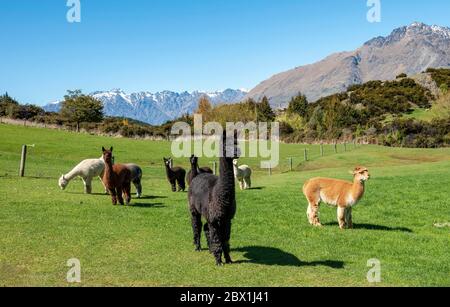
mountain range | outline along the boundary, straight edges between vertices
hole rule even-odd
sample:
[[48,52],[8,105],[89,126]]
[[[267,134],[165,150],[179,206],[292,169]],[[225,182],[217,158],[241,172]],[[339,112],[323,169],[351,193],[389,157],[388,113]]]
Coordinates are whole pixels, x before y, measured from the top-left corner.
[[[389,35],[385,37],[380,36],[372,39],[356,50],[333,54],[319,62],[280,73],[264,81],[250,91],[228,89],[224,91],[210,92],[203,92],[199,91],[178,93],[169,91],[154,93],[146,92],[127,94],[121,90],[97,92],[90,94],[103,102],[105,114],[111,116],[127,117],[151,124],[158,125],[188,113],[192,113],[197,107],[199,99],[203,96],[207,96],[214,105],[235,103],[251,98],[258,101],[267,95],[272,106],[277,109],[286,108],[291,98],[299,93],[305,94],[310,102],[315,101],[326,96],[344,91],[351,85],[364,83],[373,80],[391,80],[403,73],[410,75],[417,74],[429,68],[450,68],[450,28],[416,22],[412,24],[396,29]],[[56,111],[60,110],[61,102],[56,102],[43,107],[47,111]]]
[[[170,91],[165,91],[156,93],[144,92],[128,94],[118,88],[110,91],[100,91],[92,93],[89,95],[103,102],[104,108],[104,113],[109,116],[124,117],[130,118],[154,125],[160,125],[168,121],[173,120],[187,114],[192,114],[198,106],[198,101],[204,96],[208,97],[213,105],[224,103],[237,103],[243,100],[247,93],[245,90],[238,90],[228,89],[223,91],[209,92],[203,92],[199,91],[178,93]],[[58,112],[61,106],[61,102],[54,102],[43,107],[48,112]]]
[[333,54],[316,63],[296,68],[276,75],[264,81],[250,91],[246,98],[260,99],[264,96],[268,97],[272,106],[276,108],[282,108],[286,107],[290,99],[300,92],[306,95],[310,103],[323,97],[344,91],[351,85],[364,83],[373,80],[393,80],[400,74],[405,73],[409,75],[417,74],[429,68],[445,68],[450,67],[450,28],[438,26],[432,26],[416,22],[412,24],[396,29],[388,36],[371,39],[355,51],[343,52]]

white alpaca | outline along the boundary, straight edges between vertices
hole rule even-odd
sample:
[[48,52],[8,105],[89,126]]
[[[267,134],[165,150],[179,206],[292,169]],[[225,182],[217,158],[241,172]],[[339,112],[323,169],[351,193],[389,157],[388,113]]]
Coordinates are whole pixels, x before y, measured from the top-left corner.
[[104,172],[105,164],[102,158],[100,159],[88,159],[83,161],[79,164],[71,171],[67,174],[61,176],[59,180],[59,187],[63,190],[67,187],[70,181],[79,176],[83,181],[85,189],[84,189],[86,194],[92,194],[92,182],[93,178],[97,177],[101,180]]
[[[86,194],[92,194],[92,181],[94,177],[99,177],[104,187],[104,185],[102,180],[105,167],[103,157],[99,159],[91,159],[85,160],[76,166],[72,171],[65,175],[62,175],[59,180],[59,187],[63,190],[67,187],[70,181],[79,176],[83,181],[85,189],[84,189]],[[132,177],[132,181],[136,188],[137,192],[137,198],[140,198],[142,195],[142,187],[141,183],[142,175],[142,169],[135,164],[126,164],[126,167],[131,171]],[[108,193],[105,186],[105,193]]]
[[251,188],[251,178],[252,172],[251,168],[247,165],[238,166],[238,160],[234,160],[233,162],[234,168],[234,173],[236,178],[239,183],[241,191],[242,190],[246,190]]

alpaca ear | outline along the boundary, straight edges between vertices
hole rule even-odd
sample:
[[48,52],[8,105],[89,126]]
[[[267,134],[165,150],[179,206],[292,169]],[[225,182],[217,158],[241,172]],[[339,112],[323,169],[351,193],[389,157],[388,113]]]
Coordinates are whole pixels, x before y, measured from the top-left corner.
[[113,147],[111,147],[110,149],[111,153],[113,151]]
[[103,146],[102,148],[102,152],[105,152],[106,150]]

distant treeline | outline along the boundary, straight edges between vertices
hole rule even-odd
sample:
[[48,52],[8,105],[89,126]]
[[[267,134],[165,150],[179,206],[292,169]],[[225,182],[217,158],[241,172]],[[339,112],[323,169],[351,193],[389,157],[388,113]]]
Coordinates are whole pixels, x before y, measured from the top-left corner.
[[[450,69],[428,69],[425,73],[429,74],[440,90],[439,97],[434,97],[430,90],[420,85],[405,74],[400,74],[395,81],[371,81],[364,84],[351,86],[345,92],[325,97],[313,103],[309,103],[306,97],[300,93],[292,98],[285,110],[273,110],[266,96],[259,101],[249,100],[237,104],[212,106],[207,97],[200,99],[196,114],[202,114],[204,123],[213,121],[221,123],[232,122],[280,122],[281,141],[293,143],[333,142],[358,140],[371,143],[389,146],[420,147],[435,147],[450,146]],[[193,126],[193,115],[187,115],[159,126],[153,126],[130,119],[104,116],[102,103],[90,96],[85,95],[78,91],[68,91],[59,113],[49,113],[34,105],[21,105],[7,94],[0,96],[0,116],[66,127],[78,131],[82,129],[91,132],[134,138],[154,137],[169,138],[172,124],[180,120]],[[412,113],[418,110],[426,111],[439,107],[436,117],[427,121],[415,119]]]

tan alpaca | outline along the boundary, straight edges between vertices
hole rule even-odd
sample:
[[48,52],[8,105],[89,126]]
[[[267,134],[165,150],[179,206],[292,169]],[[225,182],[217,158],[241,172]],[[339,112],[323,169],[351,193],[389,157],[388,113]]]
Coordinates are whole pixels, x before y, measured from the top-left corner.
[[307,199],[309,204],[307,212],[308,219],[311,225],[318,226],[322,226],[318,217],[320,203],[322,202],[338,208],[337,213],[339,225],[340,229],[353,228],[352,215],[352,209],[360,200],[363,197],[365,189],[365,182],[370,179],[370,175],[368,169],[363,167],[357,167],[352,173],[354,177],[353,183],[348,181],[323,178],[315,178],[306,182],[303,188],[303,192]]

